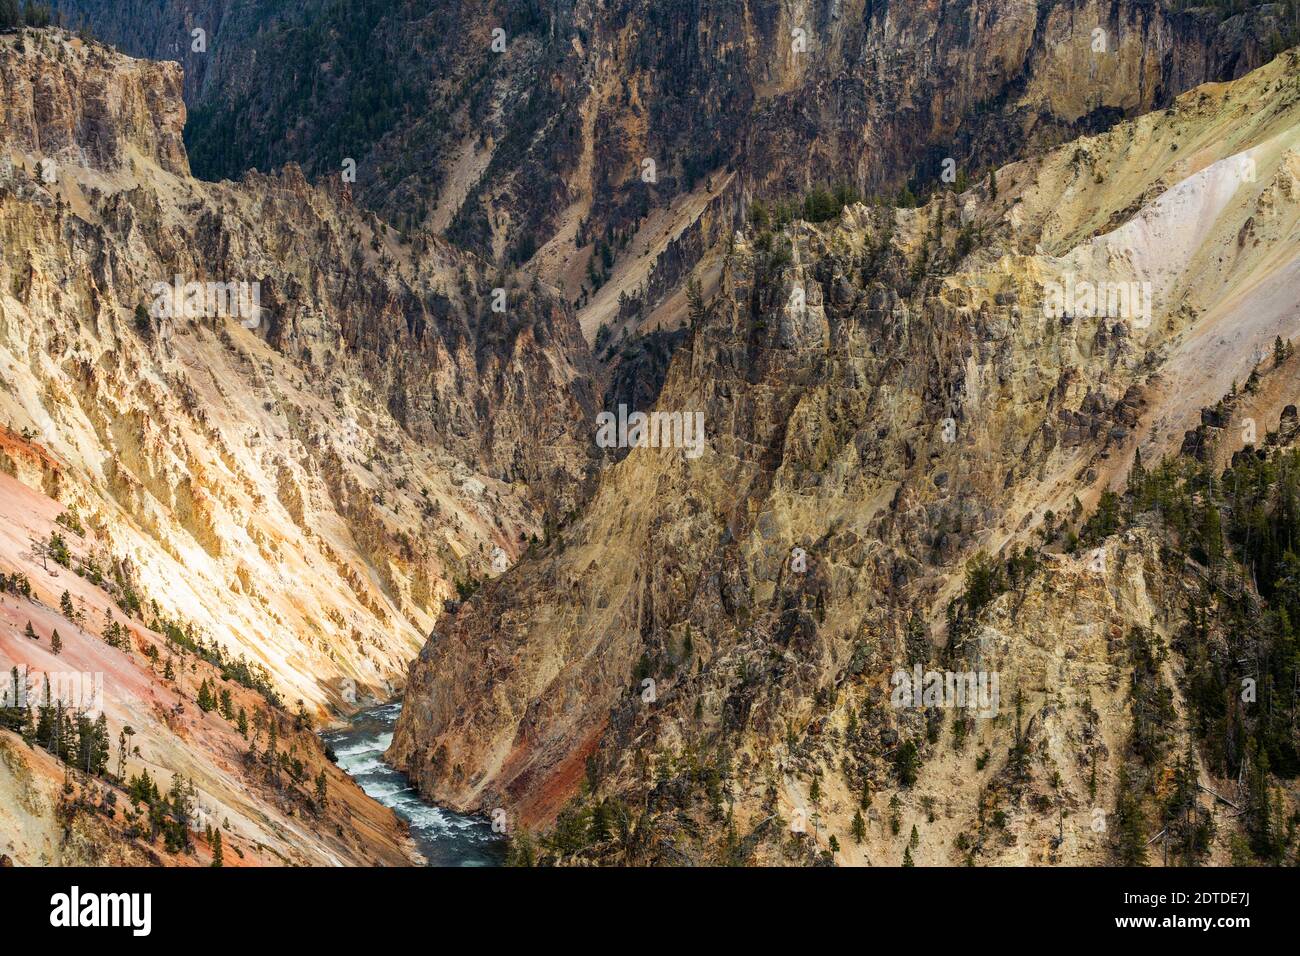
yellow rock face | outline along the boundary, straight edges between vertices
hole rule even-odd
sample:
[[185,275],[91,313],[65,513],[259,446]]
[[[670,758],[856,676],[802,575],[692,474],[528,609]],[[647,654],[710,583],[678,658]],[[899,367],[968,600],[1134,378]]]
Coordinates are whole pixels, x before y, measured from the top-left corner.
[[[658,850],[607,847],[613,858],[718,860],[725,840],[717,814],[684,832],[672,786],[728,754],[738,833],[753,832],[759,860],[802,859],[836,833],[842,848],[865,781],[871,791],[869,839],[841,851],[840,862],[898,864],[889,816],[926,831],[917,862],[960,863],[979,833],[981,863],[1103,862],[1109,844],[1093,826],[1093,809],[1114,807],[1117,744],[1127,733],[1128,636],[1135,627],[1168,637],[1185,579],[1164,567],[1143,535],[1112,539],[1099,557],[1054,555],[1031,587],[997,598],[980,630],[946,651],[945,606],[961,590],[966,559],[1038,542],[1044,525],[1087,512],[1105,487],[1122,487],[1138,446],[1148,462],[1177,449],[1202,412],[1261,365],[1276,336],[1296,334],[1300,227],[1294,160],[1300,129],[1300,92],[1294,51],[1237,82],[1194,89],[1165,110],[996,171],[996,196],[986,183],[911,211],[849,207],[836,222],[735,239],[708,307],[674,360],[657,409],[704,411],[708,450],[696,461],[675,450],[637,448],[604,474],[593,501],[554,546],[487,591],[436,634],[412,668],[407,701],[390,753],[435,798],[466,809],[504,809],[524,827],[549,827],[588,774],[655,832]],[[1001,676],[1001,710],[955,746],[946,722],[934,744],[921,712],[889,707],[892,674],[923,648],[926,661],[974,659]],[[1006,785],[1005,754],[1019,732],[1059,787],[1021,795],[1028,809],[997,836],[985,830],[988,798]],[[1296,396],[1290,367],[1277,368],[1240,410],[1271,430]],[[915,786],[899,790],[892,764],[903,741],[918,743],[925,756]],[[799,811],[818,818],[794,844],[762,829]],[[1241,446],[1235,423],[1223,429],[1223,455]],[[814,802],[807,781],[816,775],[823,795]]]

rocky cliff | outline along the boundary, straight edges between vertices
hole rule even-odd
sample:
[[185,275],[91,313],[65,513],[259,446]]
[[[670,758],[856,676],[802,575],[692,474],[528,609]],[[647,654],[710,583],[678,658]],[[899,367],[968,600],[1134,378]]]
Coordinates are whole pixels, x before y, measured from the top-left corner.
[[[491,584],[434,635],[411,670],[407,702],[390,753],[432,798],[470,809],[505,808],[518,828],[552,831],[559,853],[628,861],[811,859],[836,841],[838,862],[900,862],[909,825],[919,827],[918,862],[959,862],[976,848],[979,863],[1108,860],[1115,834],[1091,824],[1119,802],[1126,741],[1139,721],[1126,689],[1153,657],[1128,647],[1131,632],[1170,636],[1188,579],[1162,559],[1160,541],[1137,531],[1079,550],[1084,518],[1112,486],[1123,488],[1137,448],[1151,461],[1176,450],[1201,413],[1260,370],[1276,339],[1294,335],[1300,219],[1300,88],[1294,51],[1235,82],[1195,88],[1165,109],[1008,166],[966,191],[944,191],[916,210],[851,205],[829,223],[739,232],[725,254],[718,286],[671,363],[657,410],[704,413],[707,452],[641,447],[604,473],[591,503],[549,546]],[[913,666],[1001,675],[1001,709],[990,719],[953,718],[941,707],[890,707],[892,674]],[[1276,425],[1295,390],[1280,386],[1251,393],[1260,434]],[[984,579],[984,553],[1006,563],[1014,588],[973,597]],[[846,837],[859,809],[874,823],[861,842]],[[1075,297],[1077,282],[1092,283],[1109,305]],[[1244,440],[1225,419],[1216,422],[1230,447]],[[782,824],[816,817],[792,842]],[[1222,832],[1215,858],[1225,859],[1232,839]]]
[[[555,291],[428,237],[409,243],[373,214],[355,207],[347,190],[312,187],[296,167],[214,185],[192,179],[182,139],[186,115],[177,65],[137,61],[59,30],[27,30],[0,37],[0,471],[4,473],[3,513],[13,529],[0,549],[0,572],[25,576],[31,587],[5,617],[4,665],[44,672],[58,665],[21,634],[29,618],[112,653],[91,671],[108,675],[109,733],[131,724],[147,766],[208,779],[216,795],[259,794],[236,812],[255,821],[274,798],[226,773],[240,736],[158,720],[157,708],[191,707],[204,674],[218,686],[267,696],[255,706],[320,718],[392,695],[445,603],[499,573],[577,501],[588,469],[586,428],[595,406],[591,359],[572,310]],[[263,831],[249,838],[278,846],[281,862],[404,858],[395,835],[387,848],[342,850],[313,842]],[[192,674],[162,679],[162,661],[170,653],[196,657]],[[77,614],[59,606],[65,589],[86,603]],[[132,631],[104,648],[111,621]],[[369,803],[383,826],[397,830],[390,814]],[[45,518],[28,527],[23,517],[34,506]]]
[[[684,310],[671,296],[709,249],[746,215],[750,199],[798,197],[817,184],[848,184],[861,194],[893,197],[904,185],[919,193],[939,181],[947,158],[970,180],[1034,147],[1049,146],[1167,104],[1194,84],[1238,77],[1264,62],[1300,30],[1296,4],[1231,5],[1081,0],[893,0],[702,4],[690,0],[442,4],[313,1],[285,9],[281,4],[164,3],[160,12],[144,4],[67,0],[59,8],[131,53],[182,61],[194,117],[187,135],[204,179],[297,162],[312,179],[336,179],[346,158],[356,160],[358,198],[406,230],[438,232],[497,261],[525,262],[583,307],[583,326],[590,340],[601,325],[631,334],[643,323],[677,325]],[[206,44],[195,51],[192,30],[205,30]]]
[[[3,347],[7,365],[2,415],[15,433],[27,429],[62,466],[58,475],[25,475],[122,538],[122,547],[190,617],[236,625],[242,641],[278,647],[265,656],[277,675],[319,700],[321,680],[346,674],[373,687],[392,680],[455,582],[489,574],[493,547],[514,556],[526,535],[541,532],[543,509],[569,510],[585,466],[584,428],[593,403],[587,353],[571,312],[543,285],[510,277],[435,240],[411,246],[341,196],[310,187],[296,169],[210,187],[188,179],[180,135],[185,116],[176,67],[139,63],[58,33],[30,33],[3,41],[0,63],[6,90],[0,216]],[[155,317],[160,288],[192,283],[258,284],[257,316]]]

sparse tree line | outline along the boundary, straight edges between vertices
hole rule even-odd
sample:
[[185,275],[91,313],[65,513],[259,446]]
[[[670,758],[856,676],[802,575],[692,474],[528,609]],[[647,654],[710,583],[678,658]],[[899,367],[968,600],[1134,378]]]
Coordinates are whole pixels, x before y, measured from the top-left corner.
[[[106,574],[94,555],[75,556],[62,532],[52,531],[48,539],[33,538],[30,543],[31,554],[47,570],[51,561],[106,591],[127,617],[136,619],[164,637],[170,654],[187,651],[220,669],[222,679],[235,682],[262,695],[271,707],[283,706],[269,673],[261,663],[247,661],[243,653],[233,659],[222,644],[207,637],[190,622],[171,619],[161,612],[156,602],[150,602],[151,617],[147,619],[130,566],[117,560]],[[101,636],[111,647],[131,651],[129,627],[115,619],[110,608],[106,613]],[[26,575],[16,572],[11,575],[0,574],[0,588],[31,600],[33,591]],[[56,518],[56,523],[78,537],[84,537],[85,530],[75,508],[68,508]],[[86,620],[85,609],[74,606],[69,592],[65,590],[60,603],[61,613],[81,628]],[[142,652],[156,665],[158,658],[157,650],[151,645]],[[169,659],[165,666],[169,671],[174,667]]]
[[[1189,574],[1196,583],[1178,612],[1181,619],[1169,648],[1156,633],[1135,627],[1127,634],[1131,725],[1120,763],[1116,802],[1108,830],[1116,862],[1126,866],[1160,862],[1194,865],[1205,861],[1216,835],[1219,810],[1238,818],[1243,834],[1229,845],[1237,864],[1300,862],[1296,839],[1300,816],[1285,800],[1277,779],[1292,780],[1300,773],[1300,647],[1295,623],[1300,613],[1300,449],[1279,449],[1271,434],[1261,443],[1238,452],[1227,469],[1218,474],[1213,456],[1174,455],[1149,469],[1137,453],[1125,492],[1104,490],[1094,511],[1084,520],[1079,504],[1070,516],[1045,515],[1042,542],[1079,557],[1124,530],[1142,526],[1160,533],[1162,559],[1172,575]],[[1004,561],[980,554],[968,564],[966,590],[949,609],[950,645],[973,635],[978,611],[1035,569],[1035,557],[1028,548]],[[1173,747],[1179,726],[1174,690],[1162,676],[1170,649],[1178,651],[1184,660],[1188,742],[1182,749]],[[1234,801],[1205,792],[1202,770],[1237,784]],[[1279,339],[1274,348],[1275,366],[1291,358],[1291,345]]]
[[[195,794],[193,783],[175,776],[169,790],[161,793],[145,769],[127,778],[127,758],[141,754],[131,743],[136,731],[125,724],[118,735],[116,761],[106,717],[102,711],[94,718],[53,694],[48,674],[38,695],[30,678],[13,667],[3,689],[0,728],[19,734],[28,745],[44,749],[66,767],[60,814],[66,830],[81,810],[116,817],[117,786],[125,790],[130,801],[123,814],[128,836],[153,844],[161,837],[168,852],[193,852],[190,830]],[[149,628],[162,635],[165,658],[153,641],[133,646],[131,629],[108,608],[100,637],[108,644],[129,654],[139,649],[152,669],[180,693],[179,676],[183,670],[197,671],[201,660],[216,668],[217,674],[200,679],[194,700],[203,713],[218,712],[249,744],[245,759],[249,768],[261,768],[268,781],[280,789],[285,780],[302,805],[319,816],[326,807],[327,775],[323,768],[312,778],[296,738],[283,745],[286,724],[294,735],[313,730],[303,702],[299,700],[296,714],[288,716],[264,666],[230,654],[191,623],[166,617],[152,601]],[[107,579],[92,560],[78,560],[61,532],[53,531],[49,538],[31,541],[32,557],[72,569],[116,598],[121,611],[144,622],[145,613],[128,568],[118,562]],[[31,580],[23,572],[0,573],[0,591],[34,602]],[[68,590],[62,591],[58,611],[81,632],[87,619],[84,605],[78,607]],[[267,704],[252,711],[237,703],[228,683],[238,684],[261,695]],[[223,853],[220,830],[209,826],[205,834],[216,867],[222,865]],[[74,509],[68,509],[55,522],[80,537],[85,531]],[[65,643],[57,628],[50,629],[49,650],[60,655]],[[29,640],[43,640],[30,619],[22,632]],[[71,771],[81,774],[77,791]]]
[[[175,773],[169,791],[160,792],[145,767],[137,774],[126,777],[127,758],[140,758],[139,748],[131,744],[136,731],[125,723],[119,730],[115,752],[106,716],[102,710],[92,719],[87,712],[52,695],[50,679],[46,674],[34,708],[27,705],[27,678],[13,666],[4,695],[6,706],[0,708],[0,728],[19,734],[29,746],[40,747],[61,762],[66,770],[58,814],[67,835],[78,812],[91,812],[115,819],[119,786],[129,800],[122,813],[126,837],[155,844],[161,836],[167,853],[188,853],[194,850],[190,829],[196,795],[194,784]],[[219,833],[208,827],[207,842],[212,849],[214,866],[222,865]],[[74,779],[72,770],[83,776]],[[109,786],[95,786],[97,780]]]

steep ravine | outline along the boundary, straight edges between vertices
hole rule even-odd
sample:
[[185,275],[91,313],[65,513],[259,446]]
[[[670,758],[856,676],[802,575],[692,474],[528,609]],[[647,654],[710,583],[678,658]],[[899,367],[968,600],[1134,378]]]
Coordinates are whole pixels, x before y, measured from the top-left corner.
[[[131,556],[150,599],[254,652],[297,697],[339,703],[340,679],[385,696],[460,581],[491,575],[496,549],[512,560],[552,514],[572,509],[587,467],[582,431],[595,403],[589,357],[571,311],[548,290],[525,278],[505,275],[437,240],[406,245],[342,196],[309,186],[295,168],[234,183],[204,184],[190,179],[180,134],[185,115],[174,65],[143,63],[53,30],[0,38],[6,112],[0,119],[0,358],[6,369],[0,416],[18,434],[26,430],[52,459],[59,483],[12,457],[5,470],[52,493],[100,531],[117,557]],[[227,316],[139,321],[157,301],[156,284],[180,282],[257,282],[262,310],[252,330]]]

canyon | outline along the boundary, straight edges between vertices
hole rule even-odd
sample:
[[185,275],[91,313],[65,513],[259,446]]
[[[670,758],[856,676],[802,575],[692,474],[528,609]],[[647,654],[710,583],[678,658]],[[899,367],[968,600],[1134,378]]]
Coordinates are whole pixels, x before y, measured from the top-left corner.
[[[142,683],[134,697],[110,694],[138,733],[155,730],[157,746],[180,750],[187,733],[150,719],[173,699],[141,657],[165,622],[251,666],[291,709],[297,700],[317,718],[393,695],[442,604],[520,553],[543,530],[545,510],[570,508],[586,467],[581,430],[593,406],[589,356],[573,318],[550,292],[441,243],[405,244],[342,193],[312,187],[295,168],[231,183],[205,184],[191,178],[181,135],[186,116],[177,66],[133,60],[60,31],[29,31],[0,38],[0,82],[5,92],[0,128],[0,421],[8,530],[2,564],[32,582],[34,608],[10,608],[0,665],[44,673],[58,663],[21,633],[28,616],[105,651],[94,631],[124,616],[136,645],[100,664],[120,681]],[[252,322],[217,314],[171,318],[156,316],[157,283],[227,280],[257,282],[261,308]],[[63,567],[39,556],[54,533],[69,543]],[[78,621],[48,619],[69,590]],[[219,747],[198,749],[213,760],[229,760],[229,734]],[[179,770],[174,762],[142,750],[147,764]],[[499,290],[509,310],[479,309]],[[422,530],[435,519],[444,530],[431,538]]]
[[[110,754],[102,773],[76,773],[32,727],[0,729],[0,852],[22,864],[407,865],[421,857],[401,819],[358,787],[328,745],[344,719],[402,698],[384,759],[431,803],[506,831],[510,863],[558,865],[1105,865],[1147,848],[1206,865],[1280,860],[1295,849],[1277,833],[1296,812],[1294,732],[1273,725],[1296,695],[1261,678],[1269,717],[1228,700],[1239,677],[1293,668],[1282,572],[1251,557],[1233,481],[1262,468],[1281,490],[1298,439],[1300,304],[1300,23],[1295,2],[1235,6],[1084,0],[723,3],[565,2],[152,4],[59,0],[61,26],[0,32],[0,665],[37,703],[45,675],[100,675]],[[629,409],[703,425],[703,443],[605,441],[599,425]],[[145,773],[194,810],[180,848],[135,812]],[[949,695],[899,703],[900,680],[949,674]],[[952,674],[986,692],[980,714],[953,703]],[[1254,608],[1274,637],[1243,636],[1240,607]]]

